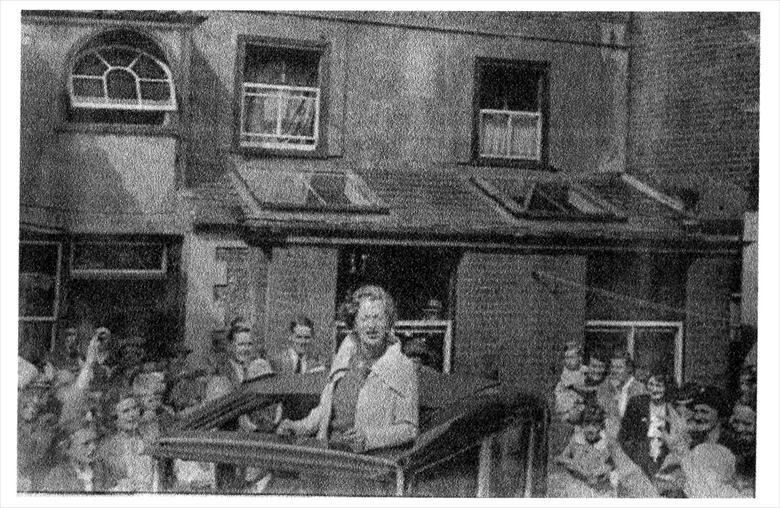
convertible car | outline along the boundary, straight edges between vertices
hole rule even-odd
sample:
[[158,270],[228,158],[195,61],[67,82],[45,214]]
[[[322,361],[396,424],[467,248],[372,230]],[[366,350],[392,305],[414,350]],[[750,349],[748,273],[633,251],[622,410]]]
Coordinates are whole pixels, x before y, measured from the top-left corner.
[[[536,397],[511,391],[497,382],[481,378],[442,373],[426,367],[420,367],[420,430],[418,438],[407,446],[356,454],[346,450],[329,448],[325,443],[312,438],[281,437],[274,434],[274,424],[283,408],[286,416],[299,417],[315,406],[327,378],[327,374],[289,375],[271,375],[245,383],[239,390],[208,403],[184,417],[176,428],[166,429],[149,452],[153,456],[156,470],[156,492],[249,493],[299,495],[479,497],[540,497],[545,495],[547,450],[546,433],[549,417],[546,404]],[[255,422],[248,429],[241,420]]]

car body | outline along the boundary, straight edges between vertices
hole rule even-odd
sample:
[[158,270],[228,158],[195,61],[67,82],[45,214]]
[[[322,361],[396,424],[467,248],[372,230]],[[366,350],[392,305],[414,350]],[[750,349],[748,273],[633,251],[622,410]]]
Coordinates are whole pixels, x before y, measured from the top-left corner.
[[[316,405],[327,378],[327,373],[302,375],[276,374],[244,383],[239,389],[187,414],[176,428],[168,429],[148,452],[155,458],[157,491],[178,490],[173,461],[191,461],[214,464],[214,482],[205,492],[341,495],[388,495],[454,497],[539,497],[545,494],[547,450],[546,433],[549,415],[546,404],[541,399],[508,389],[497,382],[482,378],[442,373],[422,366],[419,372],[420,430],[418,438],[410,445],[360,454],[331,448],[314,438],[281,437],[273,434],[273,424],[252,433],[242,429],[238,419],[279,404],[302,415]],[[273,480],[257,489],[257,477]],[[287,485],[276,478],[293,479]]]

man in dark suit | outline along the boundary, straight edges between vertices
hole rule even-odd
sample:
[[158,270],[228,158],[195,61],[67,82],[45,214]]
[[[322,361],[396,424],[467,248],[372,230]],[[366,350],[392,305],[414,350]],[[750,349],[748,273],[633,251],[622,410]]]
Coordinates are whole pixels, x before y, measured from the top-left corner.
[[651,478],[661,466],[669,450],[663,438],[670,430],[670,423],[676,416],[673,406],[667,402],[667,380],[662,373],[654,372],[649,377],[647,385],[648,393],[632,397],[628,402],[618,435],[618,441],[627,455]]

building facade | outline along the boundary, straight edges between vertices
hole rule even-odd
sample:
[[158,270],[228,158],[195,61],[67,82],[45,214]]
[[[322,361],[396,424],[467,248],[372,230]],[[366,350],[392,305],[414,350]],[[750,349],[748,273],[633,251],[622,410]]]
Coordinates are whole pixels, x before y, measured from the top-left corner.
[[[431,363],[444,370],[496,376],[525,390],[546,394],[556,382],[564,343],[581,339],[587,347],[624,345],[646,368],[660,367],[679,380],[718,382],[726,369],[733,332],[732,301],[740,286],[741,238],[739,229],[692,206],[685,189],[638,170],[636,105],[633,15],[616,13],[229,12],[29,12],[23,13],[20,304],[20,345],[39,351],[55,346],[63,327],[114,326],[120,336],[143,336],[149,347],[189,346],[193,364],[206,363],[229,322],[238,315],[248,320],[266,352],[284,347],[290,317],[302,311],[315,321],[316,346],[323,355],[334,352],[341,328],[339,308],[348,292],[365,283],[381,284],[398,299],[400,331],[412,335],[428,328]],[[432,299],[438,301],[435,317],[428,312]]]

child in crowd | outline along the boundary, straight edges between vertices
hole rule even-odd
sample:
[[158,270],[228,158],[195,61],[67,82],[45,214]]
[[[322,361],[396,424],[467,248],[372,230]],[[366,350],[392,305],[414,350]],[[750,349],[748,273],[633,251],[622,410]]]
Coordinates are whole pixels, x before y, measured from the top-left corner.
[[566,472],[552,472],[548,481],[548,496],[553,497],[614,497],[649,498],[658,497],[657,491],[635,463],[631,461],[622,450],[616,440],[606,435],[605,430],[606,412],[596,404],[588,404],[581,411],[581,418],[564,450],[554,459],[554,463],[564,468]]
[[[597,497],[611,497],[612,488],[611,475],[614,469],[614,463],[612,459],[612,450],[614,445],[604,434],[604,429],[606,414],[600,406],[594,405],[589,405],[583,410],[580,426],[576,428],[565,449],[555,459],[557,463],[563,465],[573,478],[586,485],[588,489],[579,489],[584,493],[593,494]],[[590,494],[583,497],[595,497]],[[571,494],[577,491],[573,488]]]
[[97,433],[90,423],[83,422],[68,429],[63,430],[58,443],[64,459],[50,470],[43,481],[41,490],[45,492],[70,493],[104,492],[112,490],[116,484],[116,478],[111,469],[102,460],[97,460],[95,454]]
[[564,403],[561,398],[565,391],[584,385],[586,376],[587,368],[582,362],[582,349],[579,343],[575,342],[567,342],[564,354],[563,368],[560,377],[560,379],[555,388],[556,412],[564,412],[560,406]]
[[98,448],[97,455],[120,477],[116,490],[124,492],[151,492],[153,487],[153,469],[151,456],[144,455],[145,444],[140,432],[139,426],[141,419],[141,407],[137,400],[128,392],[122,391],[117,397],[109,399],[110,403],[113,407],[112,415],[114,416],[115,432],[102,442]]

